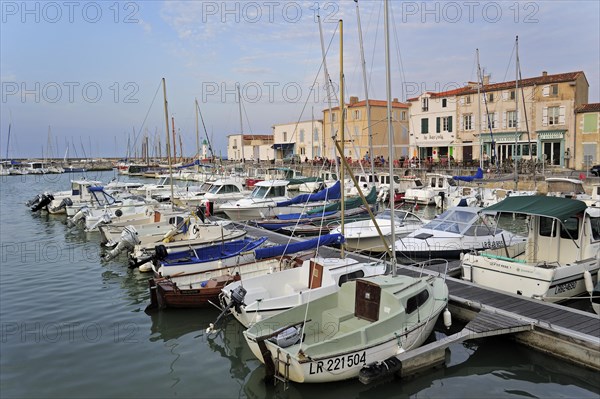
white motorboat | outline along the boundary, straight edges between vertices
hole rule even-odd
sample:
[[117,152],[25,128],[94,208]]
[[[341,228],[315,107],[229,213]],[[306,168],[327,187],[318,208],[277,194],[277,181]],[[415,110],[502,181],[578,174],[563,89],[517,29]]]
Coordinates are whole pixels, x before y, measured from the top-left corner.
[[557,197],[533,196],[531,197],[510,197],[499,203],[484,209],[482,213],[489,214],[504,213],[524,215],[528,233],[526,242],[510,245],[505,248],[492,248],[464,255],[462,261],[462,278],[476,284],[516,294],[551,302],[560,302],[589,291],[597,279],[600,266],[600,208],[589,207],[582,201]]
[[232,201],[236,201],[248,196],[252,192],[245,189],[240,178],[228,178],[226,179],[219,179],[213,182],[211,187],[203,196],[200,200],[202,204],[206,206],[209,214],[218,213],[222,212],[221,207],[224,204]]
[[249,196],[234,202],[223,203],[220,208],[231,220],[238,221],[244,221],[260,219],[293,213],[302,213],[314,208],[327,204],[327,202],[321,201],[317,202],[293,204],[286,206],[278,206],[278,203],[282,203],[290,200],[287,189],[288,180],[268,180],[256,183],[252,192]]
[[414,203],[429,205],[435,203],[435,197],[443,192],[447,195],[454,190],[457,185],[450,175],[447,175],[435,173],[427,173],[426,176],[428,186],[420,188],[408,188],[405,192],[404,201]]
[[501,248],[519,243],[525,242],[526,238],[501,229],[495,224],[493,219],[478,213],[482,208],[457,206],[450,208],[425,225],[395,242],[396,254],[399,259],[411,261],[418,259],[439,258],[459,258],[460,254],[471,251],[493,248]]
[[[385,252],[386,249],[376,229],[373,221],[371,219],[349,223],[344,226],[345,247],[350,250],[374,252]],[[407,235],[419,228],[430,220],[423,220],[418,216],[411,212],[400,210],[395,210],[394,214],[395,226],[395,233],[397,237],[402,237]],[[375,219],[383,235],[389,240],[391,233],[391,214],[390,210],[385,210],[377,215]],[[340,233],[341,229],[339,227],[331,231],[331,233]]]
[[233,282],[222,289],[221,303],[226,307],[230,306],[237,298],[233,293],[239,290],[241,286],[245,292],[243,296],[243,303],[233,304],[232,313],[239,322],[247,327],[263,319],[270,317],[283,311],[319,298],[337,291],[343,283],[353,279],[383,274],[387,271],[384,262],[362,263],[350,258],[343,259],[318,257],[304,261],[301,267],[281,271],[277,273],[245,279],[241,282]]
[[386,275],[358,279],[343,284],[339,290],[293,307],[249,327],[243,334],[253,354],[280,378],[302,383],[332,382],[358,377],[362,370],[376,363],[382,362],[421,345],[430,335],[440,314],[446,309],[448,301],[448,289],[443,278],[431,276],[421,277],[395,276]]

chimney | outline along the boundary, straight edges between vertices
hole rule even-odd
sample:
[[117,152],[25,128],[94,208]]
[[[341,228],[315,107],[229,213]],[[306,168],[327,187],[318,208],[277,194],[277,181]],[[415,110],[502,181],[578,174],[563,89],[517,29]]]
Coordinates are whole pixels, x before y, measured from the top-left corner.
[[351,96],[349,101],[349,105],[353,105],[357,103],[358,101],[358,97],[356,96]]
[[483,85],[489,85],[490,81],[490,79],[491,75],[484,75],[483,78]]
[[548,72],[547,71],[543,71],[542,74],[542,76],[546,77],[548,74]]
[[399,102],[398,99],[399,98],[393,98],[393,101],[391,101],[395,103]]

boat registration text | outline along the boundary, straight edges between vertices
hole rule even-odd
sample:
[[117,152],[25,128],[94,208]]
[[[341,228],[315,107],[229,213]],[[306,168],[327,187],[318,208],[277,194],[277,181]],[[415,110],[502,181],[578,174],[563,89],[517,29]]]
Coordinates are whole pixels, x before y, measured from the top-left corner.
[[327,360],[310,363],[310,367],[309,374],[316,374],[324,372],[329,372],[342,370],[346,368],[351,368],[356,366],[360,364],[366,365],[366,354],[364,350],[362,353],[356,353],[334,358],[328,359]]

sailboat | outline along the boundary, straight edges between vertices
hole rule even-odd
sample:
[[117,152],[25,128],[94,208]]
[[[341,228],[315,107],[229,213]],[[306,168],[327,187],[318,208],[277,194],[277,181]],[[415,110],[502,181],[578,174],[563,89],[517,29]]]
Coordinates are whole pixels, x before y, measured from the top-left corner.
[[[361,371],[422,344],[432,331],[438,317],[448,304],[448,289],[442,276],[412,277],[397,275],[395,258],[391,256],[392,274],[361,278],[345,283],[335,292],[308,302],[256,323],[243,333],[247,343],[257,358],[263,362],[272,376],[285,381],[306,382],[330,382],[359,377]],[[390,159],[393,159],[393,132],[391,122],[391,92],[389,62],[388,1],[385,5],[387,83],[388,105],[388,130]],[[395,230],[392,222],[391,227],[391,252],[394,253]],[[392,195],[390,209],[394,218],[394,200]],[[390,162],[390,175],[393,175],[393,166]],[[340,20],[340,37],[343,32]],[[339,154],[343,159],[343,150]],[[390,183],[393,190],[393,178]]]

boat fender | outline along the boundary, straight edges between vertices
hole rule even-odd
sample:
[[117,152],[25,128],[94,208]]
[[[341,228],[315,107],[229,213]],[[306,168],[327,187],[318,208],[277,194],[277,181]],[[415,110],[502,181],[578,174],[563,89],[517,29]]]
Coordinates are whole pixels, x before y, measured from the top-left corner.
[[587,270],[585,270],[583,274],[586,290],[590,295],[591,295],[594,289],[594,286],[591,273]]
[[359,381],[366,385],[378,381],[387,377],[390,377],[399,372],[402,368],[402,363],[397,357],[393,356],[381,362],[372,363],[362,368],[359,373]]
[[444,325],[448,330],[451,327],[452,323],[452,321],[451,312],[450,312],[447,307],[443,313],[443,317]]
[[199,229],[197,225],[195,223],[192,228],[193,235],[196,236],[198,235],[199,231]]
[[168,254],[166,247],[163,245],[158,245],[156,246],[155,247],[155,256],[158,260],[162,260],[166,258]]

